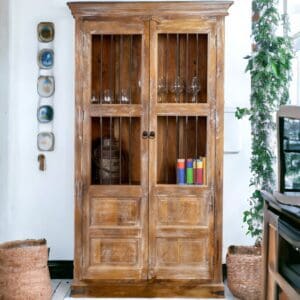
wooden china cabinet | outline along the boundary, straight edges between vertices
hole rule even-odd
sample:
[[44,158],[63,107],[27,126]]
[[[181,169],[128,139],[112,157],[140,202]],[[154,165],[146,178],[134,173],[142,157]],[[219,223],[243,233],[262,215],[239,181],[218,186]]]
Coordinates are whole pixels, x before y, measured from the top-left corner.
[[[76,152],[75,175],[75,266],[72,296],[127,296],[162,297],[166,296],[223,297],[222,271],[221,267],[222,233],[223,106],[224,48],[224,19],[232,2],[226,1],[199,1],[195,2],[124,2],[120,3],[78,2],[68,3],[76,22],[76,125],[75,148]],[[176,184],[176,168],[178,159],[196,159],[200,157],[205,158],[206,164],[202,184]]]

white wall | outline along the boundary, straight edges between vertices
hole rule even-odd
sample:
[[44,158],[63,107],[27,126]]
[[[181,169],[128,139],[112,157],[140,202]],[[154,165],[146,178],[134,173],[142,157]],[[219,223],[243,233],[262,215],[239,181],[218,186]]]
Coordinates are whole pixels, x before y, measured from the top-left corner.
[[[8,220],[0,218],[0,229],[9,225],[8,236],[0,233],[0,240],[45,237],[51,249],[51,259],[73,259],[73,153],[74,95],[74,23],[65,1],[11,0],[10,40],[12,61],[10,69],[11,86],[9,102],[9,140],[6,160],[9,164],[8,175],[8,195],[1,197],[1,202],[8,204]],[[36,113],[37,103],[36,82],[38,71],[36,60],[37,45],[36,34],[36,24],[41,21],[51,21],[55,23],[56,30],[55,45],[55,67],[54,71],[56,80],[54,132],[56,137],[56,147],[53,153],[46,154],[47,164],[47,172],[38,171],[36,142],[37,126]],[[244,74],[245,64],[243,57],[250,52],[250,0],[237,0],[230,11],[230,15],[226,22],[226,102],[227,106],[247,105],[249,98],[250,81],[248,76]],[[244,244],[249,242],[241,228],[241,215],[246,205],[249,177],[248,165],[249,159],[249,128],[246,120],[240,123],[243,136],[241,153],[225,155],[224,204],[224,249],[230,244]],[[7,169],[6,165],[1,171],[1,176]],[[1,126],[1,137],[5,128]],[[6,103],[0,103],[5,107]]]
[[8,121],[9,77],[9,12],[10,14],[9,5],[9,0],[0,0],[0,67],[0,132],[0,201],[0,222],[2,223],[0,227],[0,236],[4,239],[10,238],[4,224],[8,223],[7,193],[8,189],[7,188],[8,164],[7,158],[8,156]]
[[[242,212],[248,208],[248,198],[250,194],[249,183],[250,173],[249,166],[251,150],[250,125],[247,119],[238,121],[239,131],[241,135],[241,151],[237,154],[225,154],[224,159],[224,189],[223,212],[223,259],[225,259],[226,252],[229,245],[240,245],[253,244],[253,240],[248,236],[245,235],[247,229],[242,227]],[[251,0],[236,0],[230,10],[230,13],[226,20],[226,29],[225,34],[226,38],[225,57],[225,107],[249,107],[250,91],[250,78],[249,73],[245,74],[245,70],[247,61],[243,57],[251,53]],[[228,128],[225,122],[225,133],[235,135],[237,131],[233,128]]]
[[[74,25],[73,20],[64,2],[59,5],[58,2],[37,0],[25,1],[12,0],[11,4],[12,15],[10,32],[12,64],[10,69],[11,73],[11,89],[10,104],[9,143],[8,158],[10,166],[8,180],[9,193],[7,199],[11,216],[9,227],[10,239],[16,239],[46,237],[51,248],[51,259],[71,259],[73,255],[73,165],[74,155],[73,151],[74,97],[73,88],[74,76],[74,51],[73,47]],[[56,144],[55,151],[46,154],[47,172],[39,172],[37,160],[38,153],[36,145],[37,127],[36,113],[38,100],[36,88],[38,72],[37,61],[37,47],[36,26],[41,21],[51,21],[55,23],[56,30],[55,43],[55,64],[54,73],[56,81],[56,89],[54,103],[55,114],[54,121],[54,133],[56,137]]]

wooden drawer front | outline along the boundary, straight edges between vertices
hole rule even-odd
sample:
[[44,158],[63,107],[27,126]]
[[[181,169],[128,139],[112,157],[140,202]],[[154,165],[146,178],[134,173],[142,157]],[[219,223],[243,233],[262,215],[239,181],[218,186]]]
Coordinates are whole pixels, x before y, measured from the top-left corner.
[[189,264],[190,265],[196,265],[208,268],[207,246],[208,248],[207,238],[200,239],[196,240],[182,239],[171,239],[157,238],[157,254],[158,262],[159,266],[164,266],[176,264],[177,266]]
[[137,239],[111,239],[91,238],[91,265],[106,265],[118,267],[119,266],[133,266],[139,264],[139,259],[138,255],[139,251],[139,245]]
[[159,224],[164,225],[191,225],[208,226],[208,203],[206,199],[195,197],[169,197],[160,196],[158,199],[158,220]]
[[109,226],[113,225],[124,226],[132,226],[139,225],[140,221],[140,198],[133,199],[123,198],[91,198],[90,217],[90,226]]

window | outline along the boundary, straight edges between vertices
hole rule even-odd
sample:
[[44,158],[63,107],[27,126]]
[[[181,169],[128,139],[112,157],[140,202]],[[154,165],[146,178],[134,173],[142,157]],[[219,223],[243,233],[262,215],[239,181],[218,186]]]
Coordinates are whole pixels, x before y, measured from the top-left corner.
[[295,53],[295,57],[292,62],[292,81],[290,87],[290,94],[291,104],[296,105],[300,105],[300,4],[299,0],[283,0],[283,7],[285,7],[289,17],[290,25],[290,34],[293,40],[294,49]]

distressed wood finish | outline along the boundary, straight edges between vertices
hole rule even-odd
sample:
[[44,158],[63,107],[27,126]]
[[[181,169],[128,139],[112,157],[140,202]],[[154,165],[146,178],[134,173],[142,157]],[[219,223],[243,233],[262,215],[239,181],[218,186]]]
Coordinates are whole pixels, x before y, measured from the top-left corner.
[[[149,277],[153,279],[188,279],[213,280],[215,270],[214,257],[220,256],[215,249],[215,236],[221,234],[214,228],[214,182],[222,179],[216,176],[214,168],[216,151],[215,147],[216,131],[215,127],[216,99],[216,63],[217,58],[216,43],[216,22],[202,21],[169,20],[165,22],[150,21],[151,46],[150,61],[150,130],[159,133],[161,130],[157,121],[157,116],[161,115],[174,116],[187,116],[194,115],[207,117],[206,124],[206,155],[209,163],[208,170],[208,187],[206,191],[199,189],[193,190],[188,187],[185,196],[178,197],[186,188],[178,185],[159,188],[157,184],[160,171],[155,163],[150,165],[149,187],[150,191],[149,238]],[[157,85],[159,72],[158,67],[158,37],[160,33],[176,34],[183,31],[189,32],[206,33],[208,37],[208,62],[207,75],[208,79],[207,104],[157,104]],[[150,141],[149,161],[157,162],[161,155],[158,151],[158,147],[163,141],[158,138]],[[204,215],[203,224],[197,224],[197,218],[190,212],[194,210],[198,211],[199,215]],[[194,216],[194,225],[182,226],[185,220]],[[217,270],[216,282],[221,282],[221,274]],[[167,224],[161,222],[162,214],[168,220]]]
[[135,297],[157,297],[155,298],[164,297],[173,297],[178,298],[182,297],[201,298],[224,298],[224,288],[222,284],[201,284],[197,281],[189,280],[191,281],[174,281],[170,282],[162,281],[132,282],[117,282],[119,283],[111,282],[102,282],[78,285],[73,285],[72,297],[76,298],[91,297],[113,297],[115,298],[126,297],[130,298]]
[[231,1],[202,1],[188,2],[183,1],[179,2],[146,2],[142,3],[136,2],[130,2],[126,3],[118,2],[108,2],[104,3],[90,2],[83,3],[77,2],[69,2],[68,4],[71,9],[72,13],[75,18],[84,18],[88,19],[99,18],[140,17],[149,17],[155,19],[158,17],[164,17],[168,19],[170,17],[187,17],[191,18],[193,17],[198,18],[203,16],[207,17],[224,16],[228,15],[228,9],[232,3]]
[[[224,79],[224,19],[232,2],[226,1],[198,1],[194,2],[165,2],[123,3],[75,2],[68,3],[76,22],[76,113],[75,132],[75,247],[73,296],[132,297],[223,297],[221,260],[222,244],[222,210]],[[92,145],[100,135],[100,139],[106,136],[119,138],[121,145],[132,157],[133,183],[119,184],[96,184],[93,178],[92,165]],[[165,182],[165,160],[168,167],[173,170],[174,162],[180,155],[191,156],[194,150],[188,150],[188,146],[197,149],[195,155],[207,156],[206,184],[201,186],[175,185],[175,174],[170,175],[170,180]],[[172,81],[177,75],[177,65],[185,71],[186,84],[191,81],[192,76],[199,76],[201,87],[198,103],[190,103],[191,97],[187,90],[180,96],[167,92],[166,101],[159,103],[157,95],[158,81],[164,75],[166,62],[164,56],[170,41],[168,73]],[[122,87],[130,85],[131,104],[103,104],[101,99],[104,89],[113,88],[114,97],[120,97]],[[143,131],[156,133],[154,138],[142,138]],[[100,98],[94,103],[90,100],[95,96]],[[161,148],[167,141],[169,148]],[[132,53],[134,58],[133,66],[131,61]],[[115,60],[112,67],[112,54]]]
[[224,132],[224,59],[225,35],[224,28],[225,30],[224,18],[218,17],[217,22],[216,49],[217,53],[216,67],[216,78],[215,103],[216,107],[215,128],[215,139],[211,142],[215,144],[215,165],[212,167],[215,171],[215,183],[213,188],[214,190],[215,207],[214,214],[215,226],[214,249],[216,248],[214,260],[214,279],[217,283],[222,280],[222,240],[223,206],[222,202],[223,196],[223,166]]
[[[80,280],[81,276],[81,260],[83,243],[82,238],[82,216],[83,212],[82,208],[83,196],[82,189],[83,191],[82,170],[82,141],[83,137],[82,120],[82,109],[83,89],[83,85],[76,84],[75,87],[75,156],[76,154],[75,163],[75,189],[74,193],[75,199],[75,209],[74,213],[75,217],[75,230],[76,234],[75,243],[74,256],[78,259],[74,259],[74,283]],[[77,82],[81,81],[83,74],[83,67],[81,51],[83,45],[83,41],[82,20],[77,20],[76,25],[75,49],[76,53],[75,57],[76,61],[75,80]]]
[[[85,75],[79,80],[83,88],[83,101],[82,108],[84,113],[82,118],[83,130],[83,141],[82,146],[84,151],[81,155],[83,160],[82,177],[84,187],[81,201],[82,205],[81,229],[83,233],[82,239],[81,252],[79,256],[80,262],[80,277],[75,279],[85,280],[92,279],[147,279],[148,220],[147,215],[148,209],[147,188],[148,177],[143,175],[139,186],[124,186],[114,185],[104,186],[92,185],[91,172],[91,146],[92,128],[91,117],[137,117],[141,128],[147,128],[147,105],[148,83],[149,49],[148,28],[143,21],[139,21],[136,31],[133,25],[121,21],[109,22],[103,26],[96,26],[96,24],[84,21],[82,27],[84,44],[76,56],[83,57],[83,63],[85,67]],[[142,55],[140,62],[142,69],[141,80],[142,84],[141,99],[141,105],[114,105],[99,105],[89,104],[93,94],[90,88],[92,84],[92,61],[91,57],[92,47],[92,36],[96,34],[103,35],[111,34],[112,32],[128,34],[141,35],[143,42],[141,46]],[[142,174],[146,174],[148,163],[148,145],[146,141],[141,139],[140,144],[135,150],[140,151],[140,165]],[[129,222],[130,214],[134,214],[133,209],[136,209],[135,222]],[[129,207],[135,200],[136,206]],[[125,223],[128,230],[124,231]],[[136,133],[140,136],[140,130]]]

